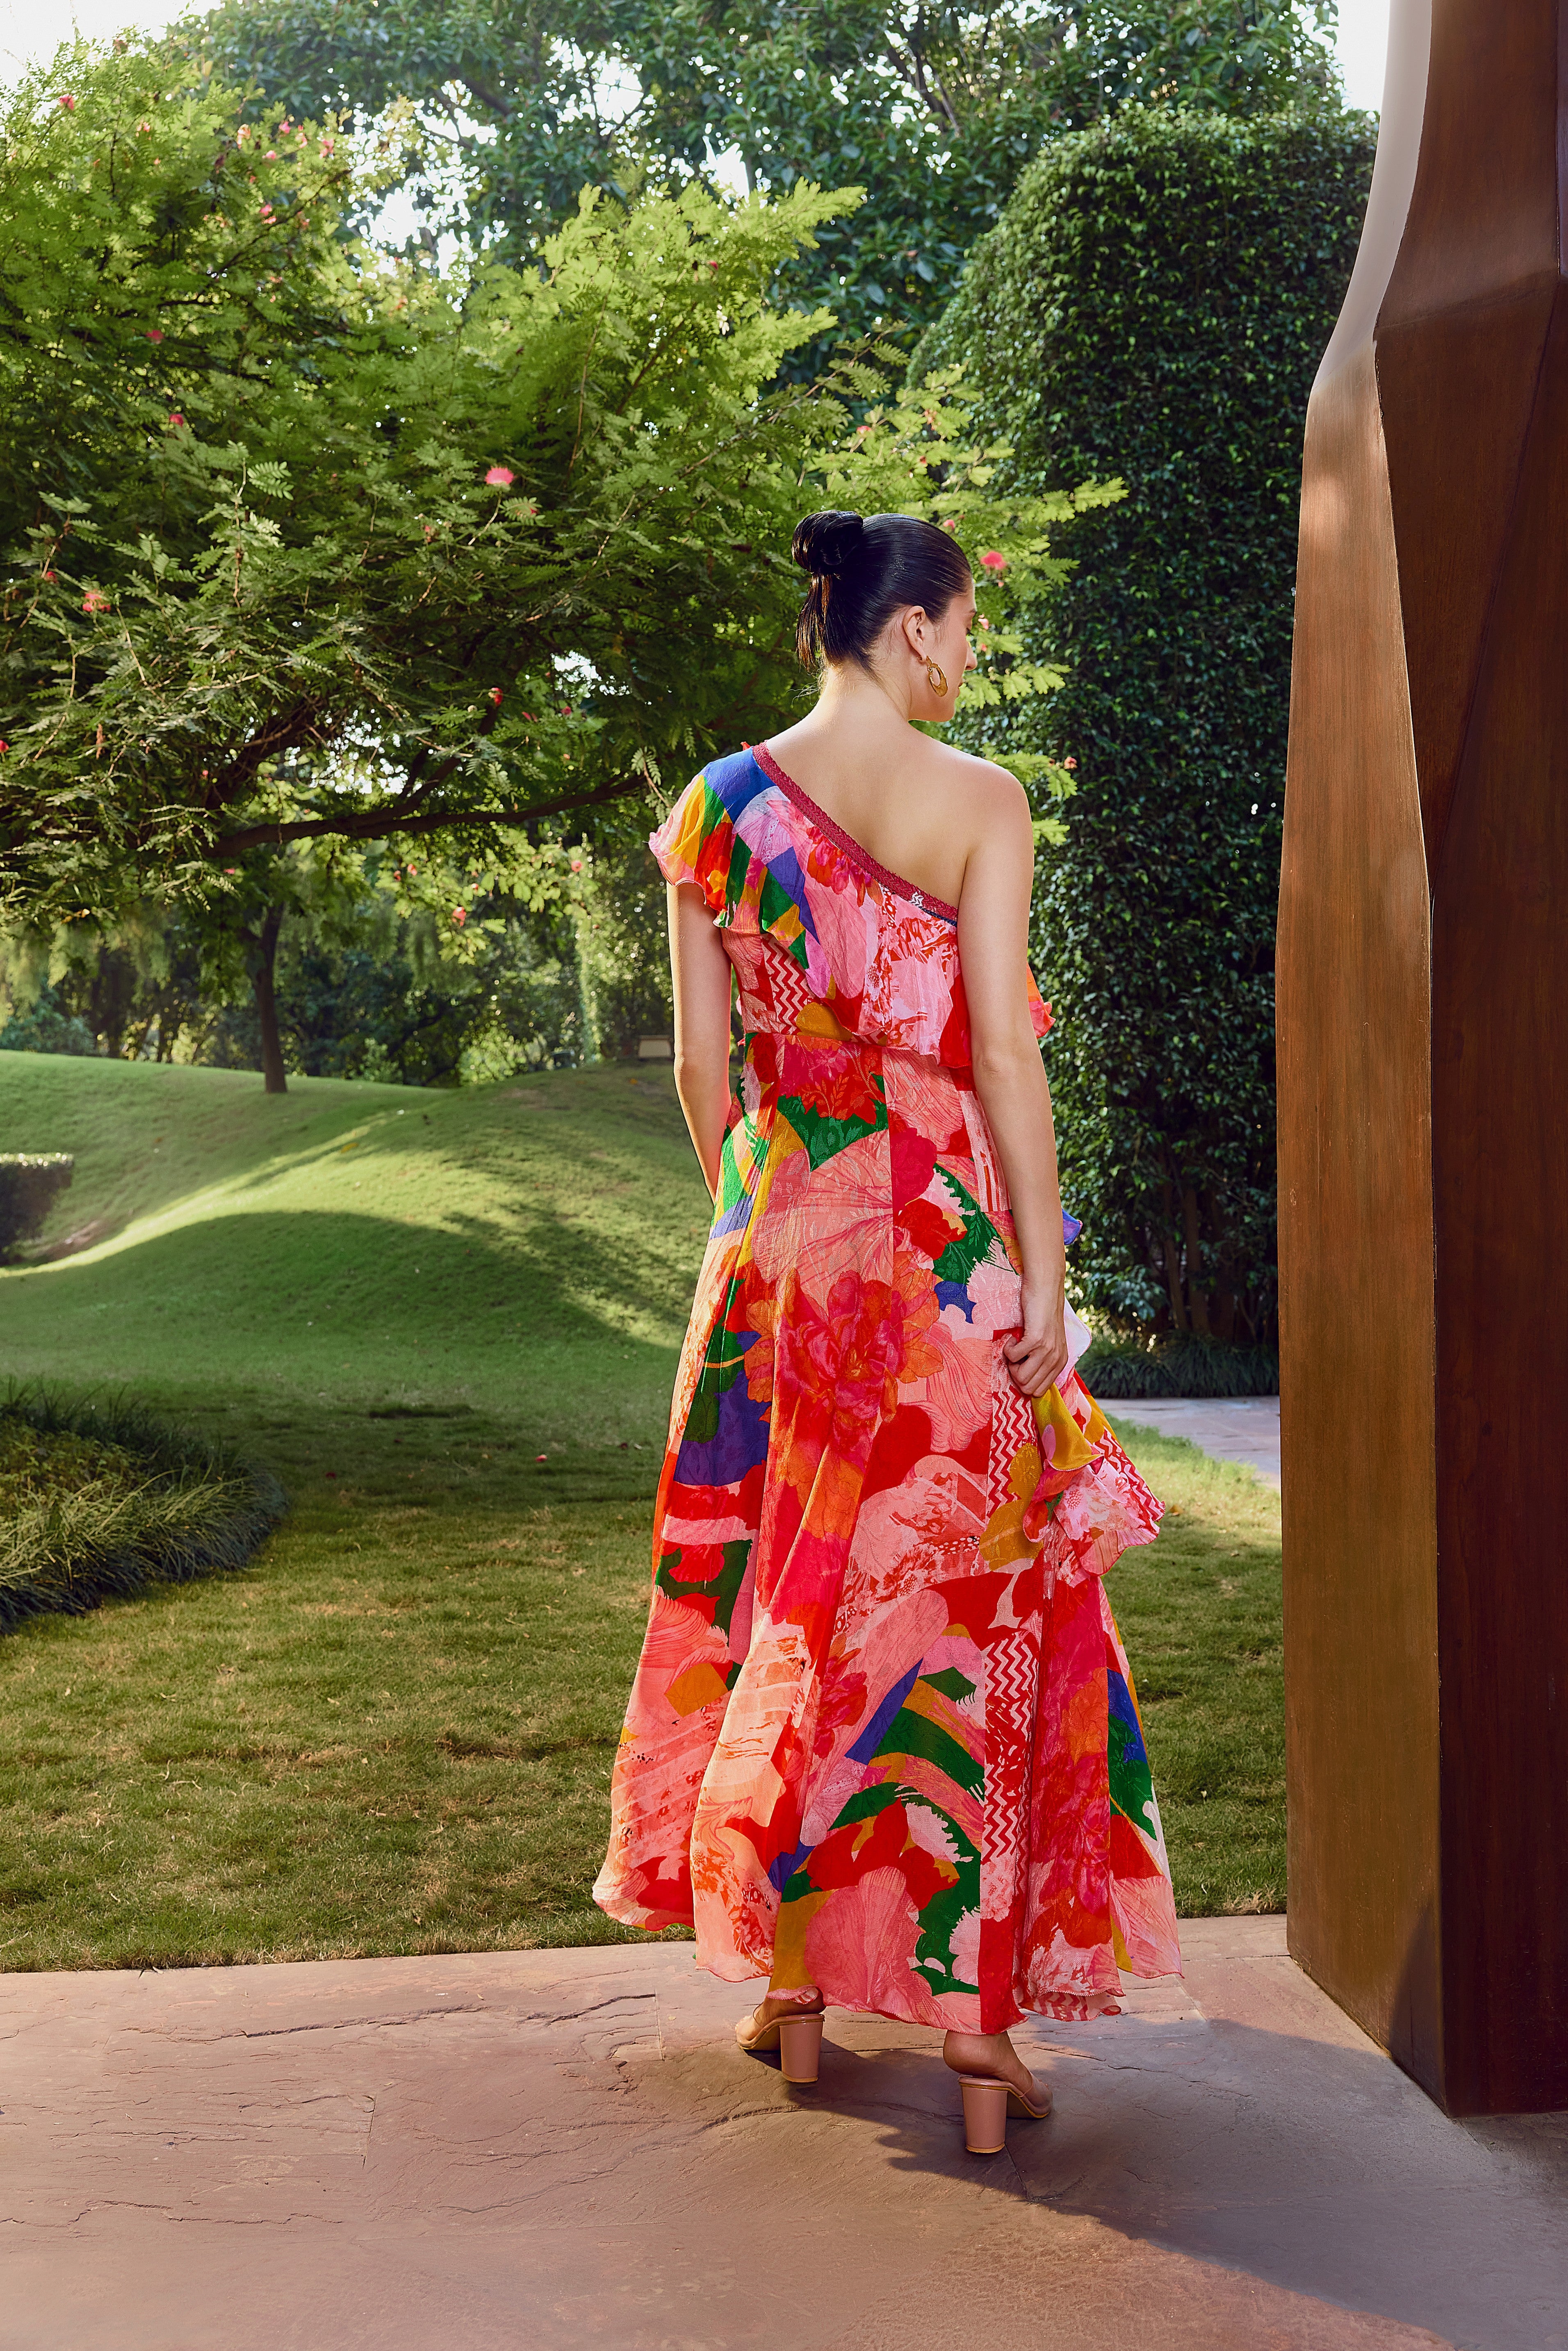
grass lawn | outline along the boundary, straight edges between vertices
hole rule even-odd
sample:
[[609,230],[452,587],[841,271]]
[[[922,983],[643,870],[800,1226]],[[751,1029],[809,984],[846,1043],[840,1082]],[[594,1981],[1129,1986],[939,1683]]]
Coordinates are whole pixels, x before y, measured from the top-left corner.
[[[38,1618],[0,1643],[0,1968],[187,1963],[621,1939],[587,1895],[602,1842],[609,1765],[646,1604],[648,1510],[672,1367],[707,1218],[667,1074],[618,1070],[549,1076],[456,1094],[298,1080],[281,1100],[242,1073],[0,1054],[0,1149],[75,1151],[78,1168],[53,1229],[106,1222],[98,1246],[56,1264],[0,1274],[0,1370],[71,1386],[126,1387],[266,1459],[291,1490],[294,1515],[246,1571],[63,1618]],[[1157,1545],[1124,1559],[1110,1586],[1134,1664],[1184,1911],[1280,1907],[1284,1895],[1278,1502],[1264,1488],[1175,1442],[1134,1432],[1132,1448],[1172,1510]]]

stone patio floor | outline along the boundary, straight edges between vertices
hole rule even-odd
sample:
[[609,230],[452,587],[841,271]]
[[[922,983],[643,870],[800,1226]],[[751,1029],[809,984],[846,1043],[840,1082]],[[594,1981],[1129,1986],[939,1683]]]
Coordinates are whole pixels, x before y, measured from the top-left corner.
[[685,1944],[147,1973],[0,1977],[0,2342],[6,2351],[1406,2351],[1436,2343],[1493,2351],[1552,2351],[1568,2345],[1568,2116],[1450,2122],[1293,1967],[1276,1917],[1186,1923],[1186,1979],[1135,1989],[1124,2016],[1073,2029],[1034,2022],[1019,2036],[1058,2095],[1051,2121],[1011,2124],[1004,2157],[969,2158],[934,2034],[833,2011],[816,2089],[793,2091],[731,2037],[748,1992],[700,1975]]
[[1275,1397],[1173,1398],[1106,1401],[1104,1407],[1114,1422],[1127,1422],[1153,1428],[1162,1435],[1185,1437],[1215,1457],[1250,1467],[1278,1491],[1281,1484],[1280,1398]]

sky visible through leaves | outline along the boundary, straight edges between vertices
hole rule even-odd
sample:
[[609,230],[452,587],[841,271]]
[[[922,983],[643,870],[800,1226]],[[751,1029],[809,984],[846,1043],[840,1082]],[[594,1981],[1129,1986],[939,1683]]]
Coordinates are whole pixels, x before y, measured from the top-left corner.
[[[106,39],[132,25],[141,32],[157,32],[181,10],[155,5],[141,11],[122,0],[0,0],[0,82],[11,81],[24,64],[47,57],[75,30],[91,37]],[[1336,48],[1344,80],[1346,99],[1351,106],[1375,110],[1380,106],[1390,0],[1340,0]]]

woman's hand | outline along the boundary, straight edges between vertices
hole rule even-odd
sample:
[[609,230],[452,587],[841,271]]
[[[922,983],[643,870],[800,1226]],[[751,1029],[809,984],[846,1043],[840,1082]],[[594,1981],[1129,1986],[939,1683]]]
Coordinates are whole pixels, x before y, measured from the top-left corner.
[[1021,1289],[1022,1334],[1004,1346],[1003,1353],[1015,1385],[1031,1400],[1045,1394],[1053,1385],[1059,1388],[1071,1368],[1064,1325],[1064,1293],[1061,1282],[1030,1278],[1026,1273]]

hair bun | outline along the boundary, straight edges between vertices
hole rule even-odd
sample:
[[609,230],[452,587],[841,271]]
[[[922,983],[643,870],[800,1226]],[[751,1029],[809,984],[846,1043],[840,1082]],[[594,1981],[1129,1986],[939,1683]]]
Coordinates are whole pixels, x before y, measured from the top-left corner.
[[842,573],[859,550],[866,525],[859,513],[841,510],[822,510],[806,517],[796,526],[790,552],[794,562],[811,576],[835,578]]

